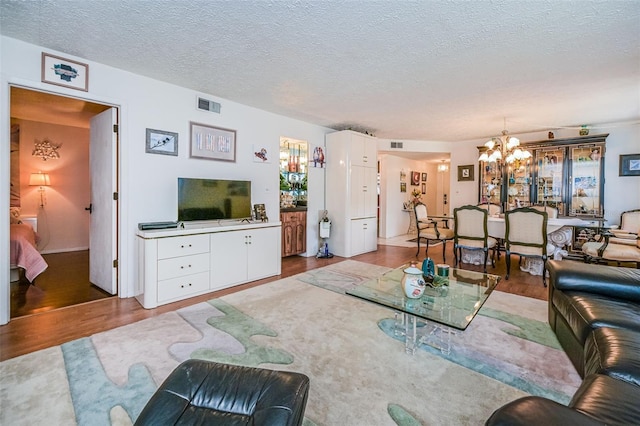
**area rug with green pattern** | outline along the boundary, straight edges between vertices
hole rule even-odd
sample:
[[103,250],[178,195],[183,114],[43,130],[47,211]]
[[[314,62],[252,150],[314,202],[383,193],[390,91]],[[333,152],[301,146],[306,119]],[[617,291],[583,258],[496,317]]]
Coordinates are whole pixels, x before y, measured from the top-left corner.
[[516,398],[530,394],[541,395],[566,404],[579,385],[580,379],[546,323],[546,302],[495,291],[466,331],[455,336],[450,355],[445,355],[429,346],[423,346],[412,356],[405,353],[403,340],[394,335],[391,324],[393,311],[344,295],[346,290],[386,272],[389,268],[348,260],[335,264],[269,283],[81,339],[5,361],[0,364],[0,424],[131,425],[158,386],[180,362],[192,358],[273,369],[301,372],[309,376],[311,385],[304,421],[305,425],[409,425],[482,424],[495,409]]

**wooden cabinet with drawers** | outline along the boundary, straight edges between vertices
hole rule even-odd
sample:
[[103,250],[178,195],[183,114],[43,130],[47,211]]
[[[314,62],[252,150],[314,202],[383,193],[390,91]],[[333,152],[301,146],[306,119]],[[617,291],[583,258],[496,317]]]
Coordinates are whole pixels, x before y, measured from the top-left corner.
[[280,274],[281,268],[280,262],[281,238],[280,222],[221,226],[199,227],[181,229],[138,231],[139,278],[136,290],[136,299],[147,309],[261,278]]
[[307,215],[306,211],[286,211],[280,213],[280,217],[282,224],[282,257],[305,253],[306,251],[306,227]]

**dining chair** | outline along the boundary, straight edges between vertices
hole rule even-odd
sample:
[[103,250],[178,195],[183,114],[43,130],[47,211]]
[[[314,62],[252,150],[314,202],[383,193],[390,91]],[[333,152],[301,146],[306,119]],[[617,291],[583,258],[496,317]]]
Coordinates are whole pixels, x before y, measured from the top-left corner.
[[446,241],[453,239],[453,230],[448,228],[448,220],[431,218],[429,217],[426,205],[422,203],[416,203],[414,206],[414,210],[417,233],[417,248],[416,257],[419,255],[421,239],[425,237],[426,241],[425,257],[428,253],[429,245],[431,241],[435,241],[442,242],[443,248],[443,261],[446,261]]
[[546,205],[534,205],[530,207],[539,211],[547,212],[549,220],[550,219],[554,219],[558,217],[558,210],[557,208]]
[[511,254],[516,254],[520,256],[520,260],[524,257],[534,257],[541,258],[543,263],[542,274],[543,284],[546,288],[547,232],[548,212],[528,207],[523,207],[511,210],[505,213],[505,233],[506,273],[505,279],[509,280]]
[[585,257],[585,261],[588,263],[595,260],[615,261],[619,266],[621,262],[635,262],[636,268],[640,269],[640,209],[623,212],[621,215],[620,225],[618,229],[612,229],[603,233],[600,241],[594,242],[588,242],[582,245],[582,251]]
[[[499,217],[502,212],[502,207],[498,204],[485,203],[481,204],[477,204],[477,206],[488,211],[488,217]],[[504,244],[503,239],[496,236],[489,235],[496,239],[497,243],[496,250],[497,254],[497,258],[500,259],[501,253],[502,248],[503,250]]]
[[501,206],[497,204],[490,204],[485,203],[481,204],[478,204],[477,206],[484,209],[488,211],[488,215],[492,217],[499,216],[502,211]]
[[491,259],[493,268],[495,265],[495,261],[497,242],[495,238],[488,236],[487,226],[488,210],[472,205],[466,205],[454,209],[454,249],[455,265],[457,268],[458,262],[462,255],[462,248],[473,250],[483,250],[484,254],[484,273],[487,273],[487,262],[489,249],[493,250]]

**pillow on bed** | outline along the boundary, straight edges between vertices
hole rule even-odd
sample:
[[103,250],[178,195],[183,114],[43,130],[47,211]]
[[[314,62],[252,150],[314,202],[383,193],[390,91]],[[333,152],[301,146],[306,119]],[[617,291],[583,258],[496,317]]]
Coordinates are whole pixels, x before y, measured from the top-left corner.
[[11,207],[10,210],[10,224],[18,224],[22,223],[20,219],[20,208],[16,207]]

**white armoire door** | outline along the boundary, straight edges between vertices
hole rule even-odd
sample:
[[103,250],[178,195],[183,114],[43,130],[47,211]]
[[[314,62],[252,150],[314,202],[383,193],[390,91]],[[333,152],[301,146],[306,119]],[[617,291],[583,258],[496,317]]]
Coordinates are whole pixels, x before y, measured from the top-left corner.
[[113,198],[117,188],[116,158],[117,148],[117,134],[114,127],[117,122],[117,111],[114,107],[93,117],[90,123],[90,146],[91,206],[89,253],[89,274],[90,282],[111,294],[117,294],[117,270],[114,263],[117,258],[117,201]]

